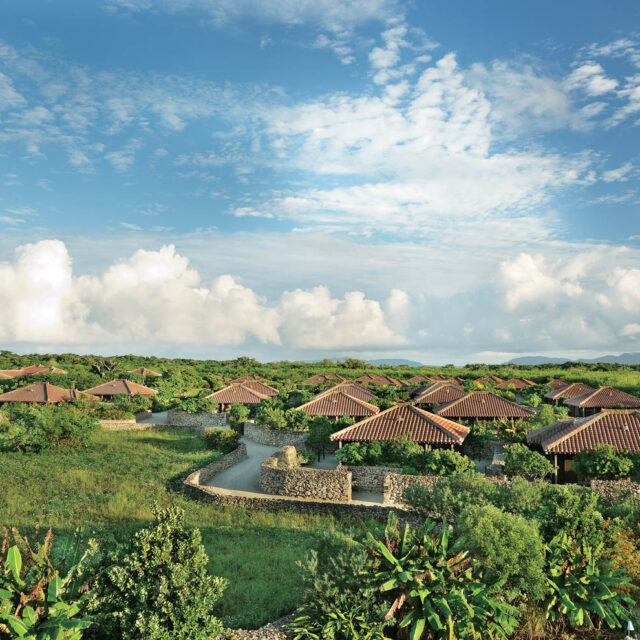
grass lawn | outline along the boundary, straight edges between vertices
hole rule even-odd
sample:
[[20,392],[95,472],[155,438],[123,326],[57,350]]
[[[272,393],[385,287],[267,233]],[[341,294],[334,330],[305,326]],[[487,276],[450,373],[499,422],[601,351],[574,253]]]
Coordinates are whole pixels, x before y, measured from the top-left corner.
[[172,489],[187,472],[211,461],[217,455],[203,448],[201,440],[186,430],[168,429],[148,431],[98,432],[89,448],[74,451],[39,454],[0,453],[0,525],[16,526],[27,535],[37,522],[45,527],[52,526],[59,540],[80,525],[87,525],[98,539],[109,534],[122,541],[152,519],[151,507],[156,500],[161,506],[178,505],[186,510],[188,524],[200,528],[210,561],[210,572],[230,580],[218,613],[227,625],[233,627],[255,628],[294,609],[300,598],[300,574],[296,562],[315,546],[323,532],[340,530],[347,531],[357,526],[353,521],[322,516],[288,513],[276,514],[210,505],[193,500]]

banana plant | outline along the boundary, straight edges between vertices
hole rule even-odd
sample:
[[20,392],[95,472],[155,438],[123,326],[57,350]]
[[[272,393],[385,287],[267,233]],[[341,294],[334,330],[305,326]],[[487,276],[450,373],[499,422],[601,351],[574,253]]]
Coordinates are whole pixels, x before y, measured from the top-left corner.
[[517,627],[519,611],[491,594],[500,587],[500,582],[484,581],[477,567],[464,549],[464,540],[460,538],[451,543],[451,528],[444,525],[438,534],[432,521],[427,521],[422,531],[414,531],[406,524],[402,529],[392,513],[385,529],[379,537],[369,531],[366,543],[371,552],[380,559],[380,568],[375,577],[381,591],[393,597],[386,618],[399,620],[399,628],[410,628],[410,639],[475,640],[481,638],[506,640]]
[[597,627],[601,620],[611,628],[621,628],[629,619],[630,611],[634,604],[633,599],[623,593],[631,587],[629,579],[619,570],[612,570],[601,558],[601,545],[593,549],[583,541],[578,544],[565,533],[561,533],[551,540],[546,549],[547,559],[547,575],[548,595],[545,602],[547,618],[553,622],[566,619],[571,627]]
[[69,559],[74,563],[63,577],[50,561],[53,536],[50,529],[42,543],[38,542],[39,532],[36,528],[36,543],[33,547],[26,537],[22,539],[16,530],[12,531],[15,544],[10,546],[8,533],[5,529],[1,547],[0,586],[0,637],[17,638],[24,640],[80,640],[85,630],[92,622],[81,615],[87,599],[87,583],[83,577],[83,568],[87,553],[80,557],[82,536],[79,530],[63,552],[65,559],[61,564],[62,569]]

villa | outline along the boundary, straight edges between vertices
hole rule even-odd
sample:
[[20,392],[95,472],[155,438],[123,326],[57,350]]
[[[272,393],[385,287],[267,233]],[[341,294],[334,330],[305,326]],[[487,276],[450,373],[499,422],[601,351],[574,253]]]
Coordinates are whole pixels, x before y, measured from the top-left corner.
[[564,401],[565,405],[570,407],[571,416],[585,416],[592,415],[606,408],[613,409],[625,409],[640,408],[640,398],[610,386],[603,386],[585,393],[571,398]]
[[471,391],[459,398],[442,405],[435,410],[436,414],[443,417],[476,421],[481,421],[505,418],[528,418],[534,415],[535,411],[508,400],[488,391]]
[[122,379],[117,379],[86,390],[84,393],[99,397],[102,400],[112,400],[115,395],[122,395],[131,396],[138,395],[149,396],[157,394],[157,390],[138,384],[134,382]]
[[65,402],[70,402],[83,396],[86,393],[73,389],[66,389],[47,383],[36,383],[28,386],[19,388],[0,395],[0,403],[14,402],[23,403],[54,404],[59,404]]
[[550,403],[558,406],[560,402],[569,399],[594,391],[595,389],[583,383],[573,383],[562,387],[557,388],[543,396],[544,399]]
[[325,393],[296,408],[311,416],[323,416],[332,420],[347,416],[355,419],[359,419],[369,417],[378,413],[381,410],[376,406],[348,395],[345,391],[340,390],[329,393]]

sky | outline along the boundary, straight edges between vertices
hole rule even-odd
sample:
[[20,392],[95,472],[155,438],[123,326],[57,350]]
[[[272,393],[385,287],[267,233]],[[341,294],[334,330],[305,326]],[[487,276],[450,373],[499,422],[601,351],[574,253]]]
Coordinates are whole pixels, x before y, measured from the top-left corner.
[[5,0],[0,6],[0,347],[25,352],[131,353],[223,359],[247,355],[266,360],[336,357],[407,358],[430,364],[504,361],[518,355],[539,354],[577,358],[640,350],[640,4],[634,0],[603,1],[413,0]]

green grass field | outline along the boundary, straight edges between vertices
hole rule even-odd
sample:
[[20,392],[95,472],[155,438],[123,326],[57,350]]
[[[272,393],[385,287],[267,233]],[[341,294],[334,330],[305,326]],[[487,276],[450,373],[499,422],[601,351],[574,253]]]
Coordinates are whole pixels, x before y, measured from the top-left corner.
[[100,431],[87,449],[40,454],[0,453],[0,524],[17,527],[27,535],[36,523],[45,527],[52,526],[59,540],[81,525],[87,525],[98,539],[110,535],[122,541],[151,520],[154,500],[162,506],[177,504],[186,510],[188,524],[200,528],[210,561],[210,573],[228,578],[229,584],[218,613],[229,627],[254,628],[293,610],[300,599],[300,572],[296,562],[315,546],[323,532],[341,529],[345,531],[357,526],[353,521],[291,513],[274,514],[220,507],[190,499],[175,489],[189,471],[212,460],[215,455],[203,448],[201,439],[184,430],[172,430],[116,432]]

